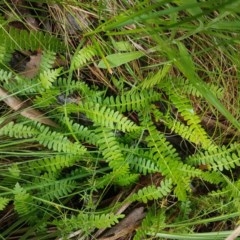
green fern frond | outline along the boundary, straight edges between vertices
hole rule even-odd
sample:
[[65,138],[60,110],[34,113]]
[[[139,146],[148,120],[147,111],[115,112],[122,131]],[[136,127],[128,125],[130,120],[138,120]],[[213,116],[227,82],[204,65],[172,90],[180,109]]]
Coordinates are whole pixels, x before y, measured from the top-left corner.
[[38,132],[38,131],[30,126],[25,125],[21,123],[15,123],[11,121],[12,122],[10,122],[1,128],[0,129],[0,135],[2,135],[17,138],[31,138],[35,136]]
[[[201,121],[198,115],[196,115],[192,106],[189,99],[181,93],[176,91],[172,91],[171,88],[170,90],[171,86],[169,83],[170,86],[164,87],[164,91],[167,93],[170,100],[178,110],[179,112],[186,122],[186,125],[190,127],[189,128],[193,136],[192,138],[196,144],[200,145],[204,148],[206,149],[211,148],[209,147],[214,148],[215,146],[201,125]],[[186,130],[182,124],[176,124],[178,125],[171,124],[173,129],[173,131],[176,127],[176,132],[178,131],[182,133],[186,132]]]
[[114,225],[120,221],[118,220],[124,217],[124,215],[120,214],[117,215],[112,213],[104,214],[88,213],[84,212],[80,212],[77,216],[73,216],[70,218],[65,218],[61,220],[55,221],[54,222],[58,227],[60,231],[65,231],[69,233],[75,230],[82,229],[85,233],[89,233],[96,228],[100,229],[105,228],[112,227],[110,226]]
[[25,30],[21,30],[16,28],[10,27],[7,31],[7,29],[3,27],[1,28],[0,29],[0,37],[1,41],[6,43],[5,47],[9,50],[7,51],[16,50],[30,50],[34,51],[38,49],[49,50],[56,52],[63,52],[66,48],[63,43],[57,38],[53,36],[48,33],[44,33],[40,31],[31,31],[29,32]]
[[20,215],[24,215],[32,213],[32,211],[36,210],[35,205],[33,201],[33,200],[32,196],[28,193],[27,192],[23,187],[21,187],[19,183],[16,183],[16,184],[13,190],[14,198],[14,205],[15,209]]
[[28,96],[32,94],[38,94],[41,89],[41,85],[37,79],[31,79],[31,81],[28,79],[22,76],[18,75],[16,75],[12,81],[8,83],[7,81],[4,85],[4,88],[8,90],[9,92],[14,93],[18,93],[19,96],[23,95],[23,96],[27,94]]
[[148,145],[151,149],[150,150],[151,156],[154,161],[157,165],[162,175],[166,176],[172,180],[174,184],[176,184],[175,192],[178,198],[182,200],[186,199],[186,190],[190,191],[190,177],[194,175],[196,171],[192,167],[182,163],[180,158],[176,152],[176,151],[171,145],[171,144],[166,141],[165,136],[156,130],[155,126],[149,126],[148,129],[149,135],[146,139]]
[[129,172],[129,165],[125,160],[123,154],[122,154],[120,146],[114,134],[111,129],[101,128],[99,128],[95,130],[97,134],[96,133],[97,139],[97,147],[98,145],[100,151],[105,159],[109,164],[109,165],[117,176],[121,177],[128,174]]
[[12,72],[1,69],[0,70],[0,82],[2,82],[8,84],[9,84],[9,81],[13,76]]
[[139,201],[145,203],[146,203],[151,200],[156,200],[168,195],[173,189],[173,184],[171,180],[169,179],[164,179],[166,180],[162,180],[160,186],[158,187],[154,185],[148,186],[141,189],[136,193],[135,193],[127,200],[132,202],[135,201]]
[[142,173],[140,174],[146,175],[152,173],[158,172],[159,170],[156,164],[149,159],[142,157],[134,157],[127,159],[127,160],[129,164],[131,169],[135,170],[138,173]]
[[[194,87],[188,79],[180,78],[174,78],[170,81],[174,84],[174,88],[179,89],[177,90],[185,93],[183,94],[191,95],[197,97],[202,97],[202,95],[195,86]],[[219,87],[215,85],[206,83],[211,91],[220,99],[224,98],[223,97],[224,92],[223,88]]]
[[11,58],[11,52],[7,50],[6,43],[5,45],[2,41],[0,44],[0,64],[1,62],[2,66],[6,66],[5,65],[10,62]]
[[224,169],[228,170],[237,166],[240,166],[240,145],[237,143],[233,143],[228,147],[224,146],[214,149],[210,149],[207,151],[197,153],[199,154],[194,154],[194,155],[187,158],[187,162],[190,164],[195,165],[199,165],[204,164],[202,165],[207,165],[210,169],[223,171]]
[[39,188],[37,196],[39,201],[41,201],[41,199],[50,201],[56,199],[60,199],[60,198],[68,196],[73,190],[76,186],[76,184],[74,181],[66,179],[57,181],[56,179],[50,180],[49,179],[48,175],[44,176],[44,175],[41,177],[43,180],[42,182],[41,179],[38,180],[38,185],[43,187]]
[[39,77],[39,81],[40,81],[44,89],[48,89],[51,88],[52,85],[55,80],[56,82],[57,77],[60,75],[62,68],[57,68],[59,69],[49,69],[41,73],[40,73]]
[[4,210],[4,209],[11,200],[11,199],[6,198],[2,197],[0,197],[0,211]]
[[47,71],[52,68],[54,63],[56,59],[56,53],[52,51],[46,50],[42,52],[40,63],[40,72],[44,72]]
[[47,89],[44,91],[42,91],[38,92],[42,95],[37,95],[33,101],[34,105],[35,106],[41,108],[45,108],[45,109],[49,107],[50,106],[54,106],[56,105],[57,97],[58,97],[60,93],[59,89],[53,88],[49,88],[51,89]]
[[84,104],[80,104],[79,109],[81,112],[85,113],[88,118],[92,120],[95,124],[105,127],[113,129],[117,129],[123,131],[123,132],[128,131],[134,131],[138,129],[139,128],[135,123],[131,121],[120,113],[104,106],[100,106],[99,104],[90,103],[86,103]]
[[38,127],[39,133],[36,137],[36,140],[41,144],[44,146],[54,150],[55,151],[67,153],[72,154],[81,155],[85,153],[86,152],[86,148],[82,146],[79,142],[76,142],[72,143],[67,137],[60,133],[54,131],[50,131],[50,129],[48,127],[38,124],[36,125],[37,129]]
[[164,65],[162,69],[160,70],[155,74],[151,74],[151,76],[149,76],[145,79],[144,80],[144,81],[139,84],[139,87],[142,89],[151,89],[155,86],[158,85],[170,70],[172,66],[170,64],[166,65],[168,64]]
[[134,111],[139,111],[149,106],[150,102],[153,102],[159,100],[161,96],[160,93],[158,93],[152,90],[144,90],[140,91],[128,91],[128,92],[121,95],[118,95],[115,99],[113,96],[109,97],[106,97],[103,102],[104,105],[110,108],[118,110],[119,112]]
[[52,172],[58,172],[63,169],[63,168],[72,166],[78,159],[79,158],[75,155],[67,154],[65,155],[56,155],[52,157],[39,159],[26,162],[24,163],[26,164],[21,164],[21,168],[27,168],[32,170],[30,171],[38,172],[38,173],[43,171]]
[[95,56],[97,55],[97,52],[94,46],[86,46],[76,52],[73,57],[72,62],[71,60],[73,70],[83,67],[85,64]]
[[[148,235],[147,235],[153,228],[153,231],[160,231],[160,230],[165,228],[166,224],[165,222],[166,220],[166,214],[164,209],[157,210],[153,207],[151,207],[147,213],[141,224],[141,225],[137,230],[136,228],[136,233],[134,236],[133,240],[139,240],[148,239]],[[153,234],[154,236],[154,233]]]

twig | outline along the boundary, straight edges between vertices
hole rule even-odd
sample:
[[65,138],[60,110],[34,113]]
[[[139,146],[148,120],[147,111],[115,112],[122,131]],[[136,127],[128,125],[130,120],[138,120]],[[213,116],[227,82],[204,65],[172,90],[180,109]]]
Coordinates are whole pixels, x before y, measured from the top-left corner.
[[235,240],[240,234],[240,226],[239,226],[224,240]]

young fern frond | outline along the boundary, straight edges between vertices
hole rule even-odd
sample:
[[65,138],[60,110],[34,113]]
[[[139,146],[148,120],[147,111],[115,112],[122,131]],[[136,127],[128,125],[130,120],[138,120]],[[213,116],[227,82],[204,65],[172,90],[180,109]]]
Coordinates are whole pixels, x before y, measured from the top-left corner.
[[62,68],[57,68],[59,69],[49,69],[45,71],[40,73],[39,78],[39,82],[40,80],[41,84],[44,89],[48,89],[52,87],[53,82],[56,81],[57,77],[60,75]]
[[152,200],[156,200],[168,195],[173,189],[173,184],[171,180],[172,179],[164,179],[166,180],[162,180],[160,186],[158,187],[154,185],[151,185],[138,190],[138,192],[131,195],[128,201],[134,202],[132,201],[139,201],[145,203]]
[[14,207],[18,214],[23,215],[30,214],[34,211],[36,211],[36,206],[32,197],[23,187],[22,188],[18,182],[13,189],[14,199]]
[[0,211],[2,211],[8,204],[11,200],[11,199],[3,197],[0,197]]
[[159,169],[156,164],[149,159],[142,157],[136,157],[137,156],[127,159],[127,161],[129,164],[131,169],[138,173],[145,175],[152,173],[155,173],[159,171]]
[[[165,228],[166,224],[165,222],[166,220],[166,214],[164,210],[165,209],[161,209],[156,212],[156,208],[155,210],[152,206],[149,211],[147,213],[141,224],[141,226],[136,230],[136,234],[134,236],[133,240],[139,240],[148,239],[148,235],[146,235],[152,231],[152,230],[155,231],[160,231],[160,230]],[[153,234],[154,236],[154,231]]]
[[56,59],[56,52],[51,51],[47,50],[46,50],[42,52],[40,63],[40,72],[43,72],[48,71],[52,68],[54,63]]
[[[179,91],[184,92],[184,94],[191,95],[197,97],[202,97],[202,95],[195,86],[192,85],[188,79],[180,78],[174,78],[170,81],[174,84],[174,88],[178,90]],[[215,85],[206,83],[211,91],[215,94],[217,98],[222,99],[223,97],[224,91],[223,93],[223,88],[219,87]]]
[[81,49],[74,54],[72,61],[71,60],[73,70],[78,69],[82,67],[95,56],[97,55],[97,52],[94,46],[86,46]]
[[224,169],[228,170],[237,166],[240,166],[240,144],[236,143],[232,143],[229,147],[224,146],[214,149],[209,149],[208,151],[200,152],[191,156],[188,157],[187,160],[188,163],[195,166],[203,164],[203,165],[207,165],[210,169],[223,171]]

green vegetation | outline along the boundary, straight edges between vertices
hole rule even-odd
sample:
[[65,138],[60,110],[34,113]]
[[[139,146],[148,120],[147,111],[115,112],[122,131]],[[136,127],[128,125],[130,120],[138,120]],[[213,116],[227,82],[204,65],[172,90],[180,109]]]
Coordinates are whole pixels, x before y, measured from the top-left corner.
[[0,95],[1,100],[0,117],[0,239],[216,239],[225,239],[239,223],[240,209],[240,180],[239,176],[240,156],[240,87],[239,76],[240,2],[236,0],[208,1],[201,0],[109,1],[11,1],[3,1],[0,5]]

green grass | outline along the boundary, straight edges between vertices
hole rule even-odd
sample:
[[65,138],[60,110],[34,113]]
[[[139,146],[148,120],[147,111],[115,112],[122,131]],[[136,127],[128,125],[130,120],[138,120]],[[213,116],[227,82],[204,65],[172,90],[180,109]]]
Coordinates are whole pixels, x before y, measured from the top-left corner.
[[[0,239],[104,239],[112,228],[118,239],[225,239],[239,223],[239,205],[240,125],[239,40],[240,4],[237,0],[209,1],[184,0],[168,1],[63,1],[28,1],[11,3],[4,1],[0,5],[0,37],[4,40],[0,44],[0,87],[8,92],[8,97],[1,95],[0,120]],[[17,65],[24,68],[24,58],[33,63],[33,75],[17,71]],[[132,212],[136,211],[142,206],[145,213],[129,220]],[[17,52],[23,59],[12,59]],[[20,108],[16,106],[22,101],[26,103]],[[41,58],[34,62],[36,55]],[[121,226],[121,221],[129,221]]]

